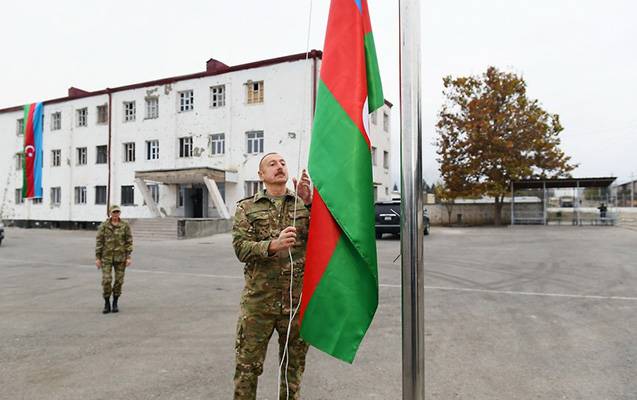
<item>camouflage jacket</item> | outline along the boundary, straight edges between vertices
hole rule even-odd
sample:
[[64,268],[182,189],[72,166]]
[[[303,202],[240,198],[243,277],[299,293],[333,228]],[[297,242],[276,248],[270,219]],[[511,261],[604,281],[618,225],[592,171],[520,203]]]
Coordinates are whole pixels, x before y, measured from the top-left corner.
[[119,225],[113,225],[109,219],[100,224],[97,232],[95,254],[96,252],[96,259],[107,261],[122,262],[133,252],[133,241],[131,229],[128,223],[120,219]]
[[296,208],[296,217],[297,241],[292,250],[292,257],[294,262],[293,297],[295,307],[301,292],[310,215],[309,208],[292,192],[288,190],[282,206],[278,209],[272,200],[266,196],[264,189],[253,196],[238,202],[233,224],[233,246],[238,259],[245,264],[244,273],[246,283],[242,296],[242,307],[250,307],[254,312],[275,313],[288,313],[290,309],[289,298],[291,264],[287,249],[268,256],[268,247],[271,241],[277,238],[282,230],[289,226],[294,226],[293,222]]

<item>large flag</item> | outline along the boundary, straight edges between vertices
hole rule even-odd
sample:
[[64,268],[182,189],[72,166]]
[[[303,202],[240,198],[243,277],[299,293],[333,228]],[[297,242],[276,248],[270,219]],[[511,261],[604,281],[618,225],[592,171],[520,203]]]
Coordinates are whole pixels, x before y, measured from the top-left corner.
[[327,28],[308,166],[315,188],[307,250],[301,310],[301,335],[305,341],[337,358],[351,363],[372,320],[378,304],[378,281],[375,233],[371,146],[367,128],[369,113],[380,107],[384,102],[367,4],[367,0],[332,0]]
[[43,131],[43,105],[41,102],[27,105],[24,106],[24,123],[23,174],[23,185],[22,194],[24,198],[42,198],[42,185]]

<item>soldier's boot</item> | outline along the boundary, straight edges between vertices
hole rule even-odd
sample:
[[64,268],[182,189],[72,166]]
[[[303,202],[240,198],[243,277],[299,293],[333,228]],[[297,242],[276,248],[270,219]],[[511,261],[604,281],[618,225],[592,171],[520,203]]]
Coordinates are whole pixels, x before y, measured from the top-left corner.
[[114,296],[113,299],[112,307],[112,311],[113,313],[117,313],[119,311],[118,306],[118,300],[119,296]]
[[107,314],[111,312],[111,308],[110,299],[108,298],[104,298],[105,302],[104,308],[102,312],[103,314]]

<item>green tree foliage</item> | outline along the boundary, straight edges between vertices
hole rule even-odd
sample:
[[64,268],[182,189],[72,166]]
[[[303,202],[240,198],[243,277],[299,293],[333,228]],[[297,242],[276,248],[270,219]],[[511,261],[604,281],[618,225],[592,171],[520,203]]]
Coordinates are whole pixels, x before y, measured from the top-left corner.
[[558,114],[550,114],[541,107],[538,101],[527,97],[525,80],[515,74],[502,72],[490,66],[484,75],[454,78],[450,76],[444,78],[444,93],[446,100],[441,109],[437,126],[438,138],[436,144],[441,177],[444,181],[447,198],[487,196],[495,198],[495,224],[500,225],[503,198],[509,192],[511,180],[538,178],[552,178],[566,176],[576,167],[559,147],[560,143],[559,133],[563,130]]

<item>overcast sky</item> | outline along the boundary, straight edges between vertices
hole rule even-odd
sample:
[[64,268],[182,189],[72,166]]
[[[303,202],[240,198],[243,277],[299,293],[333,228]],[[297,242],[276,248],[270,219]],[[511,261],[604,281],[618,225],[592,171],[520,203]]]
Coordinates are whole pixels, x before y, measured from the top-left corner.
[[[434,145],[436,116],[442,103],[442,77],[482,73],[489,65],[522,74],[527,82],[529,95],[540,100],[546,110],[560,115],[564,126],[563,149],[580,165],[574,176],[617,176],[622,182],[637,174],[637,22],[637,2],[626,0],[595,1],[591,0],[453,0],[422,3],[422,45],[424,173],[428,181],[437,179],[438,172]],[[203,70],[205,62],[210,56],[232,65],[306,51],[310,0],[158,1],[122,0],[102,1],[60,0],[56,1],[4,2],[0,5],[0,32],[3,60],[0,64],[0,108],[65,96],[69,86],[95,90]],[[368,0],[386,98],[396,105],[393,112],[394,175],[398,177],[399,112],[398,83],[398,0]],[[313,0],[309,48],[322,49],[329,4],[328,0]]]

